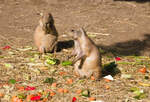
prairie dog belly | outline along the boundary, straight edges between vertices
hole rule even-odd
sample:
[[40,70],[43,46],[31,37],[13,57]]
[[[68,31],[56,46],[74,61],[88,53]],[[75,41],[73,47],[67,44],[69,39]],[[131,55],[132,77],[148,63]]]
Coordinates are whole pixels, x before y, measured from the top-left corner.
[[44,36],[42,40],[42,45],[44,45],[48,47],[51,47],[54,43],[55,42],[57,41],[56,36],[49,34],[48,34]]
[[76,75],[79,76],[80,76],[79,68],[81,61],[82,60],[78,60],[74,65],[74,70]]
[[85,62],[84,60],[84,65],[87,66],[95,66],[99,65],[100,59],[99,61],[99,56],[89,55],[91,56],[86,57]]
[[[47,51],[45,52],[52,52],[52,50],[53,50],[55,46],[57,41],[57,37],[53,35],[49,34],[48,34],[44,36],[41,42],[41,48],[43,48]],[[42,50],[42,52],[43,52],[43,51]]]
[[40,26],[37,26],[36,30],[35,31],[33,36],[34,38],[34,42],[37,47],[39,47],[41,44],[41,42],[43,38],[45,35],[45,33]]
[[86,77],[84,76],[89,77],[91,74],[92,76],[93,70],[90,70],[88,66],[87,65],[86,67],[84,63],[81,69],[80,67],[81,63],[81,60],[77,61],[74,65],[74,68],[75,74],[81,77]]
[[100,62],[98,58],[94,56],[90,56],[86,58],[82,67],[82,71],[85,72],[86,76],[89,77],[93,74],[95,73],[99,73],[100,71]]

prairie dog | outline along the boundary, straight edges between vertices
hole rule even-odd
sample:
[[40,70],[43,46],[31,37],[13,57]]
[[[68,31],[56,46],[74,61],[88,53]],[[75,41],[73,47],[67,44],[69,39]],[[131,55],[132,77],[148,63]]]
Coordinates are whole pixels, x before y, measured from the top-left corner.
[[100,78],[102,73],[101,74],[102,69],[101,64],[101,56],[99,51],[95,44],[87,35],[83,28],[82,28],[78,31],[74,31],[73,29],[72,33],[73,31],[73,37],[75,44],[74,52],[78,52],[74,54],[76,54],[76,56],[74,60],[73,59],[74,69],[75,73],[81,77],[88,77],[93,76],[97,79],[99,79]]
[[54,20],[52,14],[50,13],[43,13],[45,14],[41,14],[41,17],[39,21],[39,24],[36,28],[34,34],[34,42],[35,44],[38,48],[41,53],[52,52],[52,50],[56,47],[58,36],[58,34],[54,24]]

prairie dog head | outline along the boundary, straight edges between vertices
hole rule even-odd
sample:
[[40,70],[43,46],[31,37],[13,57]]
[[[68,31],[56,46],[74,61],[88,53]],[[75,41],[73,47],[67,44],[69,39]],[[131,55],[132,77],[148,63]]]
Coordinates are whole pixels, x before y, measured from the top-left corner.
[[86,35],[86,33],[84,29],[82,28],[78,29],[80,30],[71,30],[73,39],[76,40],[77,40],[82,37]]
[[51,30],[54,25],[54,21],[53,17],[51,13],[42,13],[40,14],[41,18],[39,22],[39,23],[43,30],[47,32],[49,30]]

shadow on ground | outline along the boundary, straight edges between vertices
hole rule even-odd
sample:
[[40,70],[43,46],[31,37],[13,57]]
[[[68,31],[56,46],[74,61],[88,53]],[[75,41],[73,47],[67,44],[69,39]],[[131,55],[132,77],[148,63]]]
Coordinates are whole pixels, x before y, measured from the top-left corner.
[[[137,56],[144,55],[145,52],[148,52],[148,55],[150,55],[150,34],[144,34],[144,39],[142,40],[136,40],[136,39],[134,40],[123,42],[116,43],[108,46],[100,45],[97,46],[101,49],[101,54],[103,55],[110,54],[114,56],[128,56],[132,55]],[[74,44],[73,40],[68,40],[64,41],[59,41],[57,45],[57,52],[59,52],[64,49],[72,48],[74,45]]]
[[59,41],[57,44],[57,52],[60,52],[61,50],[70,48],[74,46],[74,41],[72,40],[68,40],[64,41]]
[[111,75],[114,76],[122,72],[117,68],[117,63],[116,65],[115,61],[112,62],[108,63],[103,65],[102,73],[102,77],[103,76]]
[[145,51],[149,52],[149,56],[150,54],[150,34],[145,34],[144,37],[145,37],[144,40],[140,41],[142,40],[132,40],[130,41],[117,43],[109,46],[98,45],[99,48],[103,50],[100,52],[104,55],[107,54],[111,54],[115,56],[127,56],[132,55],[137,56],[144,55]]
[[136,1],[134,2],[143,3],[150,2],[150,0],[113,0],[116,1],[120,1],[131,2]]

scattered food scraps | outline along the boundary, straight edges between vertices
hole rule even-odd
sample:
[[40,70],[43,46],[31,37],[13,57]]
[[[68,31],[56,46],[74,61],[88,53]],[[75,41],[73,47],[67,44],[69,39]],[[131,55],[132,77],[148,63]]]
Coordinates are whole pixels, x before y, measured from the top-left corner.
[[82,96],[89,97],[90,95],[90,91],[88,90],[83,90],[81,93]]
[[89,97],[90,102],[91,101],[95,101],[97,99],[94,97]]
[[62,61],[62,66],[65,66],[72,65],[72,62],[70,61],[64,61],[63,63]]
[[45,62],[46,65],[56,65],[57,64],[59,60],[57,59],[48,58]]
[[108,75],[103,78],[113,81],[115,79],[110,75]]
[[53,78],[46,78],[44,82],[44,83],[48,83],[51,84],[56,80]]
[[72,100],[72,102],[76,102],[77,98],[75,97],[73,97]]
[[10,49],[12,47],[8,46],[6,46],[1,49],[5,50]]
[[41,96],[33,96],[32,98],[31,96],[31,101],[35,101],[40,100]]
[[146,73],[146,68],[144,67],[145,68],[140,68],[139,71],[140,72],[144,74]]
[[35,90],[36,88],[35,87],[27,86],[25,89],[25,90],[30,91],[31,90]]
[[115,57],[116,62],[117,61],[120,61],[122,59],[119,57]]
[[121,74],[121,78],[128,79],[129,79],[133,76],[130,74]]
[[8,82],[11,84],[15,84],[16,82],[16,80],[14,79],[10,79]]

